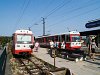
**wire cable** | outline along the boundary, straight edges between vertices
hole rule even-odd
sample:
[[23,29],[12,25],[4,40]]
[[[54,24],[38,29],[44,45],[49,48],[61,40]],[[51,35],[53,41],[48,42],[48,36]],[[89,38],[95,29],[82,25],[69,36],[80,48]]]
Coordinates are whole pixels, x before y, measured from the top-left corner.
[[[72,9],[69,13],[68,11],[68,14],[75,12],[74,11],[76,11],[82,8],[85,8],[86,6],[85,7],[81,6],[81,7],[75,9],[77,10],[74,9],[72,12]],[[53,26],[63,21],[69,20],[67,19],[63,20],[62,20],[52,25],[49,25],[48,28]],[[87,5],[89,6],[94,5],[96,2],[94,4],[92,3],[91,5]],[[77,17],[76,15],[75,17]],[[71,18],[73,18],[72,16]]]
[[[28,0],[27,5],[26,3],[26,7],[25,4],[26,0],[25,0],[23,6],[23,10],[17,21],[15,25],[15,29],[19,23],[20,24],[23,16],[30,2],[30,0]],[[24,8],[24,6],[25,6],[25,7]]]
[[[41,15],[43,15],[52,4],[54,1],[55,0],[51,0],[48,4],[47,7],[46,5],[43,11],[46,11],[40,15],[38,18],[40,19],[41,17]],[[31,28],[35,25],[40,25],[38,24],[42,21],[40,20],[38,20],[38,21],[27,27],[30,28]],[[36,16],[36,18],[37,18],[37,17]]]
[[[62,21],[59,22],[63,22],[64,21],[65,22],[71,19],[73,19],[83,15],[94,11],[100,9],[100,7],[96,7],[98,8],[92,9],[90,10],[80,14],[73,16]],[[47,28],[53,27],[54,29],[55,27],[54,26],[58,24],[57,22],[55,25],[52,25]]]
[[68,2],[63,1],[63,2],[51,11],[45,18],[47,18],[57,11],[63,7],[67,4],[71,2],[73,0],[69,0]]
[[[57,11],[63,7],[67,4],[71,2],[73,0],[70,0],[66,2],[65,1],[67,0],[64,0],[64,1],[52,10],[51,10],[47,16],[46,15],[45,20],[47,18]],[[29,27],[27,28],[31,28],[34,24]],[[51,1],[50,3],[52,3]],[[40,20],[39,22],[41,22]]]
[[[93,0],[92,1],[90,0],[89,1],[85,3],[86,4],[82,6],[71,10],[66,12],[65,11],[65,15],[66,13],[70,14],[78,10],[89,7],[89,6],[94,5],[97,3],[98,3],[98,1],[94,2],[93,1]],[[61,15],[61,17],[65,17],[64,13]],[[93,3],[90,3],[91,2]],[[90,4],[87,4],[88,3]]]
[[12,31],[14,31],[14,30],[17,26],[19,19],[19,18],[21,15],[20,14],[21,14],[21,10],[24,8],[26,1],[27,0],[24,0],[24,1],[21,8],[20,13],[18,17],[17,21],[16,22]]

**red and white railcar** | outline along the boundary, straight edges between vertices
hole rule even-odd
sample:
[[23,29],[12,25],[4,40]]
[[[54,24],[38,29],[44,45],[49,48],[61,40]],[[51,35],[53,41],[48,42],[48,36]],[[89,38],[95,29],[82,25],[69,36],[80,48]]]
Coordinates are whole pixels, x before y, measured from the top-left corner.
[[[45,47],[48,47],[49,46],[49,40],[53,40],[56,45],[54,46],[59,49],[75,50],[75,49],[80,49],[81,48],[81,39],[80,39],[80,33],[76,31],[70,31],[70,32],[67,32],[62,34],[57,34],[58,35],[42,36],[42,37],[37,38],[36,40],[38,40],[40,43],[41,46],[45,46]],[[64,42],[64,43],[63,42]],[[63,43],[63,44],[62,43]]]
[[62,41],[65,41],[65,48],[71,50],[80,49],[81,47],[81,42],[80,33],[76,31],[70,31],[72,32],[68,32],[66,33],[61,35]]
[[54,49],[50,49],[50,54],[52,58],[53,56],[54,52],[53,54],[54,50],[56,51],[56,55],[63,55],[68,58],[74,58],[76,62],[77,61],[79,60],[77,59],[82,60],[86,58],[86,53],[85,55],[84,51],[80,50],[81,46],[81,42],[80,33],[76,31],[71,31],[69,32],[64,33],[62,34],[52,35],[46,36],[42,36],[35,39],[40,43],[40,46],[45,47],[50,47],[49,42],[50,44],[50,40],[52,40],[54,43]]
[[16,30],[13,35],[12,37],[13,39],[12,52],[14,54],[19,54],[17,55],[22,54],[31,54],[32,52],[32,47],[34,43],[34,37],[32,31],[28,30],[23,30],[25,29],[21,30]]

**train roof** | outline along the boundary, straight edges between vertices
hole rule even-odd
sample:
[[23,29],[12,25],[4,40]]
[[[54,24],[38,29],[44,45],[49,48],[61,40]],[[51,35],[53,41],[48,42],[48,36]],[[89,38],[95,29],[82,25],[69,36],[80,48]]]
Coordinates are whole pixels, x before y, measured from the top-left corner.
[[81,34],[77,31],[69,31],[69,32],[58,34],[51,35],[39,36],[36,38],[46,37],[50,36],[48,37],[52,36],[55,36],[67,34]]
[[62,33],[59,35],[68,34],[81,34],[77,31],[68,31],[70,32]]
[[24,29],[20,29],[22,30],[17,30],[16,29],[15,34],[19,33],[17,34],[32,34],[32,31]]

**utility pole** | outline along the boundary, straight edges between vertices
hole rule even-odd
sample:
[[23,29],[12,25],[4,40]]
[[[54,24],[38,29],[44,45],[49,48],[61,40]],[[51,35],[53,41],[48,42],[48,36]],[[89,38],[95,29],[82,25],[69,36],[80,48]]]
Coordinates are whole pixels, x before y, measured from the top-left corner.
[[43,21],[42,19],[43,23],[43,35],[45,35],[45,18],[42,17]]

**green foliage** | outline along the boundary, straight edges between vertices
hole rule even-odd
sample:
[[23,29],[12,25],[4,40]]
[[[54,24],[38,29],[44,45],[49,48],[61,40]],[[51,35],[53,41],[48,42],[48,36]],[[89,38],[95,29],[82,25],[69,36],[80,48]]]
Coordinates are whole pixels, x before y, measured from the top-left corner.
[[0,44],[4,47],[6,44],[7,43],[11,41],[11,37],[3,36],[1,36],[0,39]]

